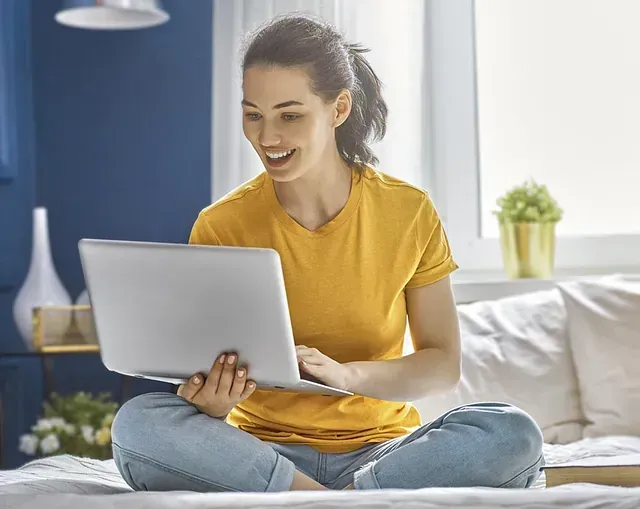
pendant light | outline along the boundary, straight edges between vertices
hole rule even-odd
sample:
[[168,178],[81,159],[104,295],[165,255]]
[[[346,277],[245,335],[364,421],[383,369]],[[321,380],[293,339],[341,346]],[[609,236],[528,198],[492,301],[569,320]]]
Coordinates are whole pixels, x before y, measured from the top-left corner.
[[101,30],[121,30],[146,28],[159,25],[169,20],[170,16],[162,7],[159,0],[63,0],[62,9],[55,15],[55,19],[61,24],[77,28]]

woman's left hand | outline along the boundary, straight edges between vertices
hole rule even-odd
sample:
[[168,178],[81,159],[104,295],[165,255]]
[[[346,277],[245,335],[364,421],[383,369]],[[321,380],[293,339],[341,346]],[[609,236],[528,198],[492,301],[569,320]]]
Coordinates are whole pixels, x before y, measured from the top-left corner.
[[350,371],[346,364],[341,364],[325,355],[316,349],[307,347],[303,345],[296,345],[296,351],[300,368],[307,373],[315,377],[328,385],[341,390],[348,390],[349,385]]

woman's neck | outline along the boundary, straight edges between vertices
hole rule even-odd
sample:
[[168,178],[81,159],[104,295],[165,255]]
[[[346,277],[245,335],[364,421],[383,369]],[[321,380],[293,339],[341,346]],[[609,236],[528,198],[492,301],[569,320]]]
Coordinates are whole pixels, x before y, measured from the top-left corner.
[[336,159],[329,161],[309,170],[305,175],[290,182],[274,182],[274,188],[279,202],[288,215],[305,228],[312,231],[322,227],[336,217],[347,203],[351,189],[352,175],[351,170],[348,166],[336,152],[335,155]]

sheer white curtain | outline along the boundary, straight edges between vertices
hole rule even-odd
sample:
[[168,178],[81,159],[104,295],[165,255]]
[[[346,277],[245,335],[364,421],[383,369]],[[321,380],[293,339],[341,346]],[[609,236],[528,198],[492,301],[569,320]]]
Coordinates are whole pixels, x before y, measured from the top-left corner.
[[213,60],[212,163],[212,193],[214,201],[263,170],[262,163],[242,134],[240,53],[242,40],[247,33],[276,15],[288,12],[302,12],[317,15],[333,23],[350,41],[360,42],[372,50],[367,56],[384,85],[383,93],[390,109],[387,135],[383,141],[376,143],[374,149],[380,160],[378,169],[421,187],[429,187],[429,137],[427,116],[426,45],[425,0],[404,0],[397,2],[386,0],[214,0]]

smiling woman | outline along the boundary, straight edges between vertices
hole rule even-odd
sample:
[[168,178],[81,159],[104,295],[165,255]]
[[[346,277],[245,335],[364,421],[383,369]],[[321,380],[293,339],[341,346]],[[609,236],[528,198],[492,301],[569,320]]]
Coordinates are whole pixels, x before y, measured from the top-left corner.
[[[422,488],[432,486],[529,486],[540,475],[542,435],[532,418],[510,405],[488,403],[454,410],[426,425],[409,401],[452,389],[460,377],[460,342],[458,322],[449,275],[457,269],[444,228],[428,193],[372,167],[378,161],[369,143],[386,135],[387,108],[379,80],[364,55],[365,49],[346,40],[332,25],[304,15],[278,17],[253,35],[243,57],[242,130],[263,163],[264,171],[200,212],[191,231],[191,244],[271,248],[280,254],[300,371],[353,394],[345,397],[255,389],[249,367],[232,352],[226,352],[208,373],[197,373],[178,393],[142,395],[125,404],[114,421],[114,456],[123,476],[135,489],[195,489],[201,491],[273,491],[311,489],[339,489]],[[407,319],[415,352],[402,356]],[[179,455],[158,444],[183,444]],[[211,449],[204,460],[199,444]]]
[[[245,115],[243,125],[245,135],[264,162],[270,150],[278,155],[289,153],[284,161],[266,159],[268,172],[270,167],[285,170],[276,173],[278,182],[284,179],[290,180],[303,174],[321,158],[337,154],[350,167],[362,173],[366,165],[374,165],[379,161],[368,144],[382,139],[386,132],[387,106],[381,94],[381,82],[363,55],[368,51],[359,45],[342,42],[340,34],[316,20],[315,24],[305,23],[296,24],[274,23],[257,33],[246,50],[242,65]],[[266,98],[277,100],[275,104],[265,103]],[[326,130],[327,123],[335,132]]]
[[262,161],[268,174],[278,182],[285,182],[293,180],[311,170],[323,156],[331,150],[331,142],[334,144],[333,152],[336,159],[335,142],[325,126],[341,122],[350,108],[350,97],[346,91],[338,103],[339,111],[332,111],[332,107],[310,89],[308,73],[300,69],[284,69],[262,63],[250,65],[244,64],[247,68],[244,73],[243,132]]

